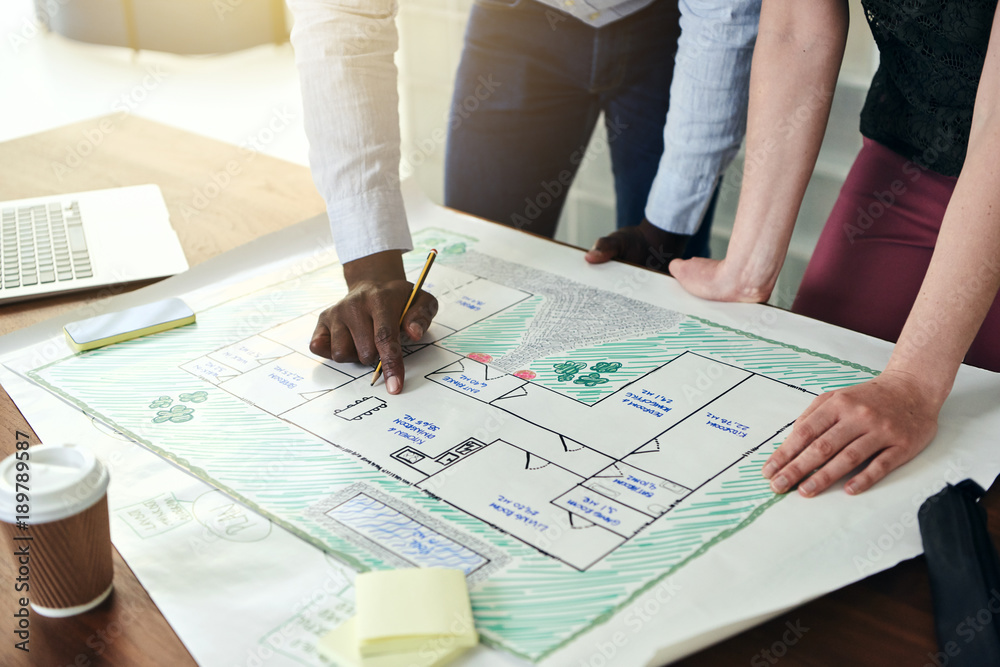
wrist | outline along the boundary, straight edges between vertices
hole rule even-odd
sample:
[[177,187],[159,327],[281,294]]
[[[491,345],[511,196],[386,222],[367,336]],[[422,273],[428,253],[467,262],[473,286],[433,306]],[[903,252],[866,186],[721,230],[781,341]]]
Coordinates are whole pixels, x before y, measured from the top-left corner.
[[658,266],[646,266],[655,270],[666,270],[670,262],[674,259],[681,258],[691,237],[689,235],[673,233],[662,229],[652,224],[649,220],[644,218],[640,223],[638,227],[648,247],[649,262],[658,264]]
[[924,397],[938,408],[944,403],[951,391],[957,371],[957,367],[950,369],[943,365],[929,364],[920,363],[903,355],[897,354],[895,350],[881,376],[906,379],[917,388]]
[[[767,302],[776,284],[781,267],[781,263],[774,264],[764,261],[760,258],[752,257],[740,262],[734,262],[730,267],[734,273],[740,301],[762,303]],[[726,262],[732,261],[727,255]]]
[[734,229],[724,261],[725,270],[737,296],[737,300],[748,302],[766,302],[772,293],[784,262],[787,245],[762,243],[760,239],[752,239],[740,234],[738,229]]
[[353,289],[358,284],[364,282],[389,282],[395,280],[405,280],[405,272],[402,260],[402,250],[387,250],[356,259],[343,265],[344,277],[349,289]]

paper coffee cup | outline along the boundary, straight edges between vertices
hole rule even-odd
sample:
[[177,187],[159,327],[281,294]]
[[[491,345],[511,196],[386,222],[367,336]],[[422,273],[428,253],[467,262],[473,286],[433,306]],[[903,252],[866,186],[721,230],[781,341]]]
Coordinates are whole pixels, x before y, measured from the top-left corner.
[[64,617],[79,614],[99,605],[111,593],[113,572],[107,499],[108,473],[101,461],[89,450],[72,445],[40,445],[19,451],[0,462],[0,516],[9,554],[13,554],[16,581],[27,582],[27,588],[17,594],[27,598],[35,611],[43,616]]

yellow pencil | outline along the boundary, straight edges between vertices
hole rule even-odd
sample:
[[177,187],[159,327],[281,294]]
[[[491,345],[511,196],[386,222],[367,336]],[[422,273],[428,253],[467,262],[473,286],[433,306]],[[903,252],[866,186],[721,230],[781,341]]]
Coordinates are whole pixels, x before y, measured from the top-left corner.
[[[403,310],[399,324],[401,326],[407,312],[425,281],[427,275],[437,255],[437,249],[432,249],[428,256],[422,271]],[[380,360],[374,372],[371,382],[371,387],[380,378],[382,366],[382,361]]]

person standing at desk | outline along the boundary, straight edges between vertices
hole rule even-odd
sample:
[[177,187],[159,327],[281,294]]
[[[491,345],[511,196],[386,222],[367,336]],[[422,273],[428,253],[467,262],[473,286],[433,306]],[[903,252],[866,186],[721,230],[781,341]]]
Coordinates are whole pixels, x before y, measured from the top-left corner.
[[[923,450],[935,436],[938,416],[962,361],[1000,372],[1000,56],[997,0],[931,1],[862,0],[882,58],[860,117],[864,143],[830,216],[791,310],[896,342],[888,367],[875,380],[819,396],[797,421],[792,433],[763,468],[775,491],[785,492],[801,481],[798,492],[811,498],[868,460],[866,467],[846,482],[847,493],[861,493]],[[768,299],[783,262],[797,213],[820,148],[847,36],[847,0],[765,0],[753,64],[747,138],[747,155],[761,156],[755,170],[746,172],[728,254],[724,260],[673,260],[671,272],[689,292],[707,299],[764,303]]]
[[[568,188],[601,108],[606,114],[616,178],[618,224],[627,225],[600,241],[587,255],[588,261],[601,262],[616,258],[664,270],[703,220],[719,178],[737,151],[743,136],[750,58],[756,33],[761,0],[478,0],[473,9],[455,97],[460,101],[483,85],[482,104],[473,112],[457,107],[452,118],[447,159],[446,204],[546,235],[553,234],[562,200],[536,215],[527,215],[524,200],[554,182]],[[404,374],[398,320],[411,288],[405,277],[400,254],[412,247],[399,186],[400,141],[396,70],[392,59],[397,46],[394,0],[288,0],[296,20],[291,36],[300,72],[313,177],[326,205],[350,294],[321,315],[310,347],[314,353],[340,361],[382,362],[389,393],[401,392]],[[434,297],[422,292],[405,317],[402,328],[414,340],[421,338],[437,309]],[[663,127],[669,86],[671,107]],[[675,41],[677,67],[671,76]]]

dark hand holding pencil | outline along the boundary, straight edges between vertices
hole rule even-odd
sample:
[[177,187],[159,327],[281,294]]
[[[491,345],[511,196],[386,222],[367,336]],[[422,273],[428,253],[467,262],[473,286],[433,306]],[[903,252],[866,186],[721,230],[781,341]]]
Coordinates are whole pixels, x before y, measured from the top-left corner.
[[[400,327],[403,324],[406,314],[423,285],[431,267],[437,255],[437,249],[432,249],[429,254],[420,275],[414,285],[413,289],[400,317]],[[370,384],[373,386],[380,376],[382,371],[382,362],[381,359],[376,367]]]

